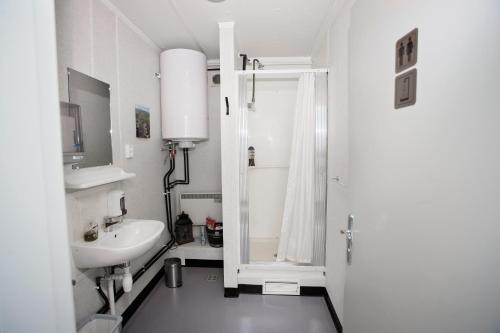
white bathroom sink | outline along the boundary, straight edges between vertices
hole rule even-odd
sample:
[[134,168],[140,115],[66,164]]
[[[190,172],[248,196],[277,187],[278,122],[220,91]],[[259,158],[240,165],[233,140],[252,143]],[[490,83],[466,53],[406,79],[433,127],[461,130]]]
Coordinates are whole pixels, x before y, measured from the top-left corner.
[[123,222],[113,225],[113,230],[108,232],[99,229],[99,238],[92,242],[86,242],[83,240],[76,241],[71,246],[75,265],[80,268],[91,268],[112,266],[124,263],[140,256],[152,248],[159,238],[164,228],[164,223],[153,220],[143,220],[125,219]]

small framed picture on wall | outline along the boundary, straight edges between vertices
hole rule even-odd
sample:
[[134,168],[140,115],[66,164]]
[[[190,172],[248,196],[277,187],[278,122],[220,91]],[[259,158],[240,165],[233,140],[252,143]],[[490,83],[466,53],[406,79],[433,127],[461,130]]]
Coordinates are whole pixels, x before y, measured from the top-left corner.
[[136,129],[136,137],[139,138],[145,138],[149,139],[150,137],[150,113],[149,108],[143,106],[137,105],[135,107]]

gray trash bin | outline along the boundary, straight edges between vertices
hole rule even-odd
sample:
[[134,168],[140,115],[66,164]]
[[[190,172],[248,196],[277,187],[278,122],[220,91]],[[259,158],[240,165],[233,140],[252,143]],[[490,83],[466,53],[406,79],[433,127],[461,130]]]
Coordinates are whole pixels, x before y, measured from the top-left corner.
[[181,258],[167,258],[164,263],[164,270],[165,276],[166,286],[170,288],[176,288],[182,286],[182,273]]

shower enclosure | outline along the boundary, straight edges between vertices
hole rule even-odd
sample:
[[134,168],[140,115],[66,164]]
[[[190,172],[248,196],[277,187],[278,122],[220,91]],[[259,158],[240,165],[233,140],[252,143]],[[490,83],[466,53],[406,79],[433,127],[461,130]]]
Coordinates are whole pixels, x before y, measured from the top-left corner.
[[[293,266],[324,266],[325,257],[327,120],[327,70],[317,69],[294,69],[292,70],[258,70],[238,71],[239,131],[239,178],[240,258],[241,264]],[[255,96],[255,100],[249,103],[250,96]],[[254,74],[256,78],[254,87],[252,78]]]

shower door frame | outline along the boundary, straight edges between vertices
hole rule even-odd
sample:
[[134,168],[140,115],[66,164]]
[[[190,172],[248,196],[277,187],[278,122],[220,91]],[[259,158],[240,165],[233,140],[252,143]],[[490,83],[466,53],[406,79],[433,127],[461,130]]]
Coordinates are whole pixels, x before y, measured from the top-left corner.
[[[240,242],[241,246],[240,251],[238,273],[238,284],[261,284],[263,280],[269,277],[274,278],[278,275],[281,278],[288,278],[300,280],[302,285],[313,286],[325,286],[325,265],[309,265],[297,264],[290,262],[278,262],[274,261],[264,262],[250,262],[249,253],[249,234],[247,229],[246,235],[247,239],[242,239],[245,232],[244,228],[248,226],[248,219],[246,226],[242,226],[242,209],[241,198],[246,199],[239,191],[240,195],[238,222],[240,230]],[[244,85],[245,89],[241,89],[240,77],[245,77],[252,74],[271,75],[281,75],[292,74],[299,75],[303,73],[324,73],[328,76],[328,69],[324,68],[316,69],[291,69],[269,70],[236,70],[235,73],[237,79],[235,83],[236,87],[237,99],[241,105],[238,106],[238,119],[237,124],[239,137],[242,141],[242,135],[247,135],[247,133],[241,133],[242,129],[241,127],[242,122],[248,127],[248,121],[244,112],[248,112],[246,105],[241,99],[242,90],[247,93],[246,85]],[[240,163],[246,163],[241,154],[241,145],[238,145],[239,167],[240,175],[243,167],[244,173],[249,171]],[[328,90],[325,86],[326,97],[325,105],[327,104],[328,96]],[[242,206],[246,207],[248,215],[248,201]],[[325,187],[326,185],[326,169],[325,171]],[[240,181],[239,186],[240,191],[242,185]],[[326,212],[326,197],[325,199],[325,214]],[[247,244],[246,249],[243,247]],[[325,262],[326,258],[324,258],[323,263]]]

